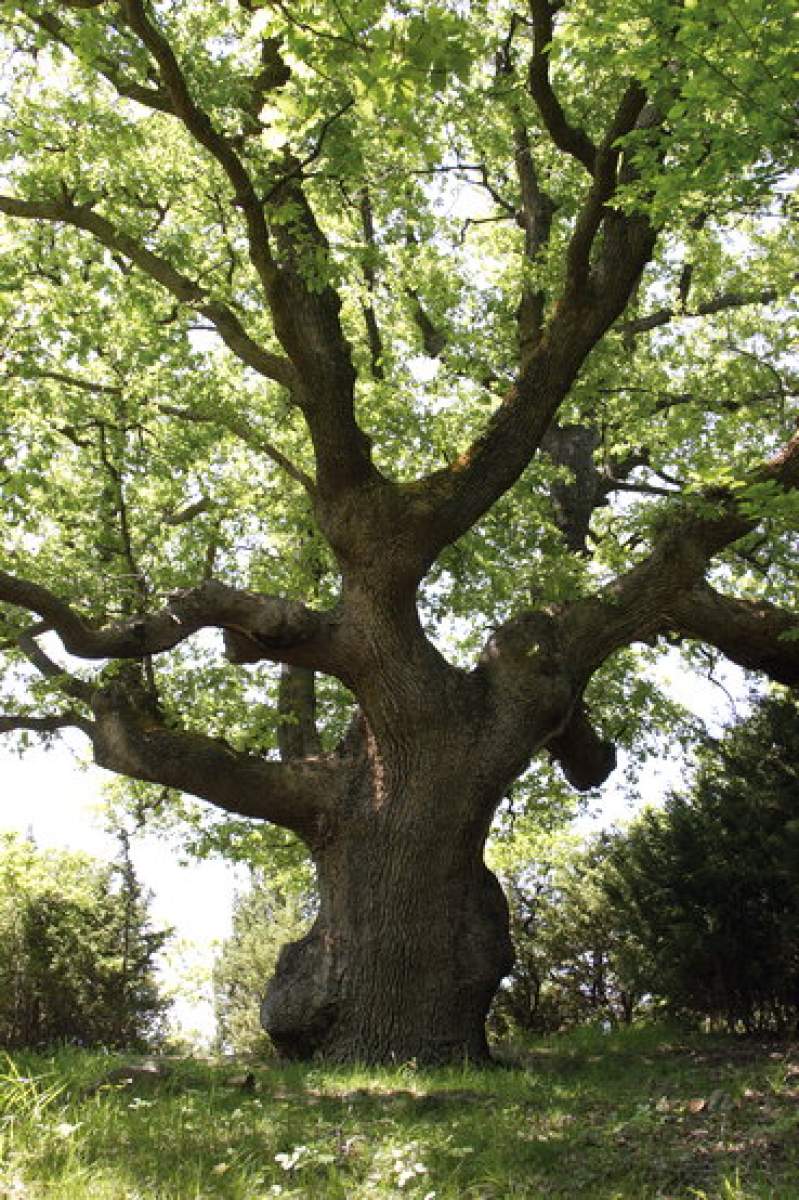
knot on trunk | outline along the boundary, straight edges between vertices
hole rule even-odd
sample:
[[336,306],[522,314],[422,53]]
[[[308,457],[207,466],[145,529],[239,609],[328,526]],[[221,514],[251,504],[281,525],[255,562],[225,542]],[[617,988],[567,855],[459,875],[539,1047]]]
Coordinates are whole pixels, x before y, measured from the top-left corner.
[[567,781],[579,791],[586,791],[603,783],[615,768],[617,759],[615,746],[610,742],[601,738],[590,724],[586,708],[581,700],[566,725],[560,733],[549,741],[547,748],[552,759],[558,762]]

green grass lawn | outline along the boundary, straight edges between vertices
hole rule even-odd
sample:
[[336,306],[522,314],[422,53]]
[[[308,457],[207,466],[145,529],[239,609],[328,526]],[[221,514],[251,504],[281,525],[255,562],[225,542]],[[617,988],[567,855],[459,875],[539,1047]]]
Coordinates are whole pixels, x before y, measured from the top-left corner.
[[189,1060],[170,1061],[168,1075],[91,1088],[123,1059],[70,1050],[51,1057],[19,1055],[0,1066],[0,1197],[17,1200],[197,1200],[201,1197],[258,1200],[273,1196],[434,1200],[522,1197],[658,1200],[799,1200],[799,1046],[693,1035],[643,1028],[605,1036],[590,1032],[536,1042],[516,1051],[510,1069],[418,1071],[410,1064],[387,1072],[315,1067],[255,1066],[255,1090],[241,1087],[242,1067]]

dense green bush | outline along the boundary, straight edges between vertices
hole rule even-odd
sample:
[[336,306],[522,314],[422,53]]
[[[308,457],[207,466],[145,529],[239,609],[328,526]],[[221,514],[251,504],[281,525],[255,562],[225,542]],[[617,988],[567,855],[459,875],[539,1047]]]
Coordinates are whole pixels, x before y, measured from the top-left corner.
[[663,1012],[681,1019],[705,1019],[733,1030],[782,1032],[799,1022],[799,773],[796,766],[799,720],[796,703],[785,696],[761,700],[749,717],[703,748],[693,786],[686,795],[671,794],[662,810],[646,810],[625,830],[598,836],[585,846],[563,837],[553,836],[531,866],[504,874],[517,962],[495,1000],[491,1020],[495,1033],[517,1031],[544,1033],[594,1021],[629,1022],[636,1014]]
[[782,1031],[799,1020],[799,776],[795,759],[799,736],[799,713],[794,701],[772,697],[761,702],[747,719],[705,749],[695,785],[689,796],[672,795],[662,812],[648,811],[613,842],[604,885],[616,927],[626,927],[645,957],[648,989],[674,1014],[707,1017],[732,1029]]
[[119,862],[105,865],[83,854],[39,849],[33,842],[8,833],[0,835],[0,1045],[8,1048],[41,1046],[64,1042],[115,1047],[147,1045],[158,1036],[167,1003],[159,996],[155,978],[155,959],[170,934],[151,928],[148,910],[149,900],[136,878],[125,841]]

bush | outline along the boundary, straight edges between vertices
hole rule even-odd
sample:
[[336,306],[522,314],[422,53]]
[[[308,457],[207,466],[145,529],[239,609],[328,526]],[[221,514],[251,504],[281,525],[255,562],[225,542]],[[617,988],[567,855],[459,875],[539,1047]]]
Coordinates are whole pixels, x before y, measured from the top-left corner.
[[155,980],[155,959],[170,933],[151,929],[148,913],[149,901],[137,881],[124,840],[120,862],[105,865],[85,855],[60,851],[44,851],[13,833],[0,835],[0,1041],[6,1048],[35,1047],[70,1042],[88,1046],[131,1047],[148,1045],[158,1036],[167,1005],[159,996]]

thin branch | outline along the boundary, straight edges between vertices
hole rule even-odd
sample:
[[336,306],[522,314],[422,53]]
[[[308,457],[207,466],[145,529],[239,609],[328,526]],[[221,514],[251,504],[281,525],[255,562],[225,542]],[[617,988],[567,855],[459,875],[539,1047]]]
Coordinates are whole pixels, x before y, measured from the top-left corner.
[[263,198],[263,203],[270,203],[284,186],[290,181],[302,178],[306,168],[319,157],[322,151],[327,134],[334,124],[353,107],[356,102],[352,99],[348,99],[322,123],[313,148],[302,160],[297,160],[292,168],[278,178],[276,182],[267,192]]
[[[99,55],[95,61],[98,69],[119,94],[148,108],[167,113],[172,113],[172,106],[168,96],[163,91],[148,87],[124,75],[112,59]],[[31,22],[72,53],[78,53],[69,36],[71,31],[60,19],[51,13],[38,14],[26,13]],[[88,3],[84,5],[73,3],[67,7],[82,8],[99,7],[99,4]]]
[[157,64],[162,81],[170,97],[174,112],[195,140],[209,151],[225,172],[234,190],[235,204],[243,211],[248,233],[248,246],[250,258],[267,296],[271,295],[277,281],[278,270],[272,258],[262,202],[258,197],[250,176],[228,140],[215,128],[209,116],[195,102],[170,44],[146,14],[142,0],[123,0],[123,11],[128,25],[147,49]]
[[109,395],[120,398],[123,389],[119,386],[99,383],[63,372],[37,368],[26,363],[21,371],[14,370],[6,373],[8,377],[18,378],[28,381],[39,379],[49,380],[90,393]]
[[190,422],[220,425],[252,448],[265,454],[291,478],[298,483],[312,496],[316,493],[316,484],[310,476],[297,466],[242,417],[234,417],[220,414],[208,415],[170,405],[158,405],[158,411]]
[[50,735],[68,728],[77,728],[92,738],[94,727],[92,722],[79,714],[72,712],[67,712],[62,714],[43,717],[24,716],[0,714],[0,734],[18,731],[30,731],[43,735]]
[[376,241],[373,212],[368,186],[364,185],[360,192],[359,209],[363,237],[367,253],[363,267],[363,274],[369,298],[362,306],[370,353],[370,365],[373,378],[381,382],[385,377],[382,361],[383,353],[383,342],[374,303],[377,282],[375,268],[369,256],[376,253]]
[[677,319],[695,319],[734,309],[760,304],[767,304],[777,299],[779,294],[776,288],[770,287],[757,292],[745,293],[733,292],[723,293],[699,305],[695,309],[688,311],[682,308],[664,307],[650,314],[621,323],[616,328],[623,334],[636,335],[664,326]]

